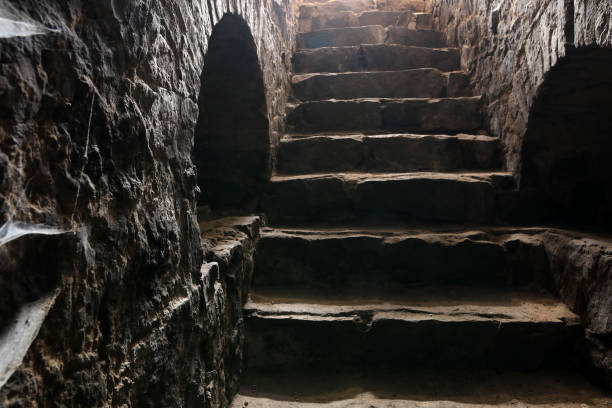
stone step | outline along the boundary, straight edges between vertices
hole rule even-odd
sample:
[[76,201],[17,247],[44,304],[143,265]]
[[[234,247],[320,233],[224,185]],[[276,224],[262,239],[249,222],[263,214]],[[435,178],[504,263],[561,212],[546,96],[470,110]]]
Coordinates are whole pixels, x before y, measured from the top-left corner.
[[372,25],[367,26],[332,28],[301,33],[297,34],[297,49],[311,49],[315,48],[349,46],[372,44],[383,44],[383,43],[437,48],[444,47],[445,43],[442,33],[429,30],[413,30],[406,27],[391,26],[386,28],[380,25]]
[[369,10],[371,11],[359,12],[345,11],[329,14],[320,14],[315,16],[302,18],[298,20],[298,28],[300,33],[332,28],[357,27],[361,26],[378,25],[386,27],[389,26],[409,26],[413,20],[413,13],[409,11],[391,11]]
[[321,15],[345,12],[353,12],[360,13],[368,11],[389,11],[424,12],[425,8],[424,0],[386,0],[382,1],[366,0],[333,0],[329,1],[309,1],[301,4],[299,10],[299,18],[309,18]]
[[332,99],[374,98],[431,98],[451,96],[472,96],[469,87],[469,80],[464,72],[443,73],[435,68],[422,68],[418,69],[395,71],[384,71],[310,74],[294,75],[292,79],[292,88],[294,97],[302,101]]
[[448,133],[455,133],[475,131],[482,129],[482,116],[481,97],[439,98],[408,98],[386,99],[381,98],[337,100],[310,101],[288,106],[287,122],[289,131],[297,133],[345,131],[374,131],[378,130],[429,133],[439,132]]
[[404,369],[400,371],[381,370],[362,372],[339,372],[329,370],[287,371],[273,373],[255,370],[247,371],[239,393],[232,402],[231,408],[444,408],[608,408],[612,407],[612,397],[589,383],[580,374],[564,370],[542,370],[535,372],[523,372],[488,370],[415,369],[411,370]]
[[376,10],[376,4],[374,0],[334,0],[330,1],[309,1],[301,4],[299,10],[299,18],[306,18],[316,16],[322,14],[331,14],[350,11],[353,12],[361,12],[371,10]]
[[342,173],[287,176],[273,176],[262,202],[263,209],[274,226],[280,223],[309,222],[351,223],[392,222],[481,223],[497,222],[499,210],[498,195],[514,187],[514,180],[511,174],[502,172],[484,173],[424,173]]
[[289,291],[288,298],[281,297],[255,296],[245,304],[247,368],[272,370],[350,367],[360,370],[371,368],[405,368],[422,367],[439,368],[531,370],[543,367],[569,367],[581,329],[578,317],[559,301],[547,295],[504,291],[474,291],[470,297],[454,298],[449,288],[429,292],[427,297],[420,296],[423,290],[405,291],[401,302],[388,302],[364,303],[370,299],[296,298]]
[[494,137],[462,134],[452,136],[442,135],[388,134],[390,135],[318,135],[285,137],[281,139],[277,152],[277,171],[282,174],[296,174],[351,171],[378,172],[405,172],[428,171],[442,172],[468,170],[476,171],[502,168],[501,156],[502,150],[500,140]]
[[548,269],[548,259],[541,243],[537,236],[538,230],[525,228],[467,229],[463,227],[455,229],[403,229],[310,227],[306,228],[267,228],[263,230],[257,246],[253,287],[256,292],[274,290],[285,291],[289,288],[299,288],[305,294],[315,295],[323,298],[329,293],[334,297],[356,291],[366,291],[372,295],[379,292],[384,299],[404,293],[406,289],[427,285],[469,285],[473,287],[510,288],[534,287],[538,288],[546,286],[546,273]]
[[293,54],[293,69],[295,73],[353,72],[362,71],[380,71],[403,70],[422,68],[435,68],[445,72],[460,70],[460,55],[457,48],[430,48],[388,44],[379,44],[377,45],[369,45],[342,47],[328,47],[298,51]]
[[419,12],[413,14],[411,23],[408,24],[408,28],[412,29],[423,30],[433,30],[433,14],[426,12]]

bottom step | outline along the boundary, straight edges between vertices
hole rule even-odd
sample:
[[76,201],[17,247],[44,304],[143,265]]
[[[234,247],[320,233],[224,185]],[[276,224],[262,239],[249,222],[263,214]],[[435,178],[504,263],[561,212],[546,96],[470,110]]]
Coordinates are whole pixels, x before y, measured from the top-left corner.
[[232,408],[315,408],[319,407],[340,408],[523,408],[529,407],[550,408],[612,408],[612,399],[586,382],[582,377],[574,373],[562,371],[543,371],[535,373],[522,373],[487,371],[470,372],[460,371],[419,370],[411,372],[397,372],[337,375],[324,372],[300,372],[268,374],[248,372],[239,395],[233,401]]
[[283,291],[257,288],[245,306],[247,337],[247,366],[253,369],[336,369],[340,367],[357,369],[404,368],[409,367],[532,370],[547,367],[568,367],[572,365],[575,343],[581,329],[578,317],[563,304],[550,296],[531,292],[447,287],[443,288],[417,288],[393,295],[351,294],[345,297],[330,293],[315,297],[288,289]]

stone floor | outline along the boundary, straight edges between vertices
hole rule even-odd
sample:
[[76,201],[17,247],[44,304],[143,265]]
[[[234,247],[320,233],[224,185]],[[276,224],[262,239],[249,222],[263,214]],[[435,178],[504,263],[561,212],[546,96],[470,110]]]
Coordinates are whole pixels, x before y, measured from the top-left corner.
[[275,374],[255,373],[245,379],[241,394],[234,400],[232,408],[252,407],[261,408],[299,407],[370,408],[522,408],[530,407],[547,408],[603,408],[612,406],[612,400],[576,374],[562,371],[530,373],[515,373],[492,371],[421,370],[417,372],[369,373],[363,376],[352,374],[336,375],[328,372],[324,373]]

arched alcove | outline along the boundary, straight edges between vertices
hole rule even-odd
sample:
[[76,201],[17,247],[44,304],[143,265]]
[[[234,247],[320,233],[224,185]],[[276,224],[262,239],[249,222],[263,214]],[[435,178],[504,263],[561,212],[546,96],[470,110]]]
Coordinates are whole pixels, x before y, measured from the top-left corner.
[[216,214],[253,211],[257,209],[261,191],[269,177],[269,127],[263,78],[254,41],[247,23],[239,16],[228,13],[213,28],[201,78],[201,89],[198,103],[200,112],[195,131],[194,161],[198,174],[198,184],[202,192],[200,196],[200,206],[206,206]]
[[570,49],[565,57],[549,72],[540,88],[531,111],[522,149],[521,192],[523,208],[541,221],[565,224],[612,227],[612,76],[612,50],[601,48],[585,48],[581,49]]

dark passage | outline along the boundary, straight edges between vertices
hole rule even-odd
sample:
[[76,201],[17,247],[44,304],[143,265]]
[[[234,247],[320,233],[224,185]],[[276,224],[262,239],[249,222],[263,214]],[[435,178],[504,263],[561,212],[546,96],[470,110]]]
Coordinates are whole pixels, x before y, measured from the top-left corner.
[[610,176],[612,168],[609,158],[612,151],[612,108],[609,91],[612,86],[612,80],[609,74],[612,67],[612,51],[600,48],[569,49],[567,56],[549,72],[530,113],[529,126],[524,140],[523,153],[524,160],[521,178],[521,188],[524,208],[540,221],[549,222],[606,227],[612,226],[612,180]]
[[195,132],[194,162],[198,170],[198,183],[201,190],[200,205],[207,206],[215,213],[229,213],[237,211],[254,211],[257,207],[260,192],[269,175],[269,143],[267,111],[263,78],[257,56],[255,44],[249,28],[241,17],[227,13],[213,29],[201,79],[201,90],[199,100],[200,115]]

